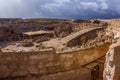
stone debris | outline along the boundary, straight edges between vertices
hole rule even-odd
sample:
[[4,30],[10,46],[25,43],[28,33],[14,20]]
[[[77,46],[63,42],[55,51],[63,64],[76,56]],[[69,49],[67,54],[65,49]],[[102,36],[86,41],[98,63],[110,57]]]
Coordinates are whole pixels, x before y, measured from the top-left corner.
[[[99,28],[92,28],[79,31],[71,34],[63,38],[57,38],[51,39],[48,41],[43,40],[43,43],[42,40],[41,42],[42,38],[38,38],[37,41],[35,41],[32,39],[26,39],[20,42],[18,42],[16,43],[20,45],[9,45],[1,50],[3,50],[3,52],[6,52],[7,50],[11,52],[17,51],[15,52],[24,51],[32,51],[30,50],[37,51],[41,51],[43,49],[48,49],[52,47],[55,48],[58,53],[65,52],[74,51],[84,49],[88,49],[92,47],[94,47],[98,45],[98,46],[108,42],[112,42],[111,41],[113,37],[113,36],[110,35],[110,32],[109,34],[104,31],[104,30],[100,32],[101,31],[97,31],[97,37],[92,39],[93,40],[89,40],[81,45],[75,45],[73,41],[73,43],[71,42],[69,41],[76,39],[76,41],[78,36],[78,40],[80,35],[80,38],[82,34],[83,36],[86,35],[85,33],[99,29],[102,29],[98,27]],[[67,44],[70,42],[72,44],[70,45],[74,45],[72,46],[67,48]],[[43,39],[45,39],[44,37]],[[105,34],[107,35],[104,35]]]

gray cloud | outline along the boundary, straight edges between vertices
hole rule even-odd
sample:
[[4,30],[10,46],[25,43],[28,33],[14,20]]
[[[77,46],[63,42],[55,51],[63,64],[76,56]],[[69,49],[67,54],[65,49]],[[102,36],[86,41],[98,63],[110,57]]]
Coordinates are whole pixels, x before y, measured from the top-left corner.
[[120,18],[120,0],[0,0],[0,16],[1,18],[6,17],[17,17],[26,18],[39,17],[43,17],[60,18]]

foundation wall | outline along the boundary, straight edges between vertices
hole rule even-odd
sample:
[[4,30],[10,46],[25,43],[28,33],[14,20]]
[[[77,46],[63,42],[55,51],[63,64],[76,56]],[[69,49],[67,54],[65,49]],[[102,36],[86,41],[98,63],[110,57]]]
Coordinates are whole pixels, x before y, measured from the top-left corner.
[[120,43],[118,42],[116,43],[111,45],[111,46],[107,54],[106,55],[106,59],[105,64],[104,67],[105,65],[104,71],[104,75],[103,76],[104,80],[120,80]]
[[90,80],[91,74],[90,70],[84,69],[82,66],[86,65],[91,62],[92,62],[105,55],[108,50],[110,44],[104,44],[104,45],[93,48],[87,50],[77,51],[65,53],[60,53],[58,54],[53,51],[35,52],[31,52],[25,53],[21,52],[17,53],[4,53],[0,52],[0,79],[5,80],[3,79],[9,78],[11,79],[12,77],[12,80],[18,78],[24,78],[25,80],[29,80],[33,78],[37,78],[32,80],[75,80]]

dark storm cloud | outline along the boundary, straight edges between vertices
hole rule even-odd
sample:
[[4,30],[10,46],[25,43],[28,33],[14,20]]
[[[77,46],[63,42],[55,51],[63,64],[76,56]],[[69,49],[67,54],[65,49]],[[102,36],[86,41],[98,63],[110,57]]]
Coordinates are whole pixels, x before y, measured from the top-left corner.
[[120,0],[0,0],[0,17],[20,17],[24,18],[39,17],[43,17],[60,18],[109,18],[120,18]]

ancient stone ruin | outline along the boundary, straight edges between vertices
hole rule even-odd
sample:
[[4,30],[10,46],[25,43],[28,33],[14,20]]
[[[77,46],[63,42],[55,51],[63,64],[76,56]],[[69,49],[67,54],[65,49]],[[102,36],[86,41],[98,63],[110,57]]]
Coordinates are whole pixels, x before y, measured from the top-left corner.
[[119,55],[120,41],[120,31],[119,24],[120,20],[87,20],[65,19],[15,19],[11,19],[7,18],[9,19],[0,19],[0,80],[119,80],[120,78],[120,74],[119,76],[120,71],[119,66],[120,59]]

